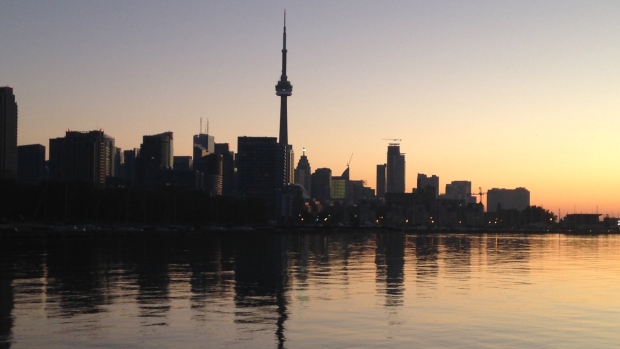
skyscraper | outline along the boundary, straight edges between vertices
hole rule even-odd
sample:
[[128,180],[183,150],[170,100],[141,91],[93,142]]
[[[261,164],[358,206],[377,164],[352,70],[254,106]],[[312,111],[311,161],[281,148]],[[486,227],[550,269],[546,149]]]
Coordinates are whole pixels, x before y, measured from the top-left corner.
[[50,173],[50,179],[55,180],[82,181],[102,185],[106,183],[106,178],[114,175],[115,139],[105,134],[103,130],[90,131],[86,132],[73,131],[67,130],[64,138],[50,139],[49,169]]
[[284,146],[278,143],[276,137],[238,137],[237,169],[239,195],[246,197],[257,197],[262,199],[274,209],[276,204],[278,191],[288,184],[286,180],[285,157],[286,150]]
[[303,148],[303,155],[301,156],[296,169],[295,170],[295,184],[299,184],[304,187],[309,194],[311,191],[311,168],[309,162],[305,153],[305,148]]
[[390,143],[388,147],[387,158],[387,174],[386,193],[405,193],[405,155],[400,153],[400,147],[398,143]]
[[331,191],[332,173],[331,169],[327,168],[318,168],[311,176],[311,185],[312,191],[311,195],[314,199],[322,201],[329,200],[331,199]]
[[38,144],[32,144],[30,145],[22,145],[17,147],[18,151],[18,180],[26,182],[38,182],[46,179],[45,150],[45,146]]
[[292,95],[292,84],[288,81],[286,72],[287,62],[286,35],[286,12],[284,12],[283,42],[282,57],[282,70],[280,79],[275,87],[277,96],[280,96],[281,101],[280,110],[280,120],[279,137],[278,142],[284,146],[286,150],[286,184],[290,183],[294,181],[293,175],[294,167],[294,155],[292,147],[288,141],[287,110],[287,97]]
[[377,166],[376,177],[376,183],[377,189],[376,196],[379,198],[383,198],[385,197],[386,189],[386,169],[387,165],[385,164],[378,164]]
[[173,169],[173,132],[165,132],[157,135],[147,135],[143,136],[143,143],[141,144],[139,153],[136,159],[136,184],[140,186],[153,187],[161,184],[164,180],[164,171]]
[[14,179],[17,175],[17,131],[18,109],[12,87],[8,86],[0,87],[0,179]]

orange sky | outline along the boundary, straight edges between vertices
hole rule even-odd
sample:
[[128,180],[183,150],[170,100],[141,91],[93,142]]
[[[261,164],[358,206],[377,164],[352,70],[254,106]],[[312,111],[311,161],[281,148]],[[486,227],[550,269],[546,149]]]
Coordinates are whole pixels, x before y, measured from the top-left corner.
[[199,3],[188,2],[153,4],[147,1],[92,3],[64,1],[47,3],[21,2],[3,4],[0,19],[2,57],[0,61],[0,85],[13,85],[19,107],[19,144],[39,143],[48,146],[49,138],[62,137],[66,129],[89,130],[103,128],[123,150],[140,146],[142,135],[173,131],[175,136],[175,155],[191,155],[191,136],[199,132],[200,118],[209,119],[209,133],[236,149],[237,136],[278,136],[279,101],[273,90],[279,76],[283,8],[287,8],[288,76],[294,91],[289,100],[289,138],[298,157],[305,146],[312,168],[328,167],[340,175],[352,154],[351,176],[375,188],[375,165],[386,161],[387,138],[401,139],[401,149],[406,155],[406,188],[414,188],[417,173],[439,175],[441,189],[452,180],[470,180],[474,189],[526,187],[531,193],[531,203],[555,211],[620,215],[620,159],[616,130],[620,128],[619,110],[620,50],[616,39],[620,26],[615,16],[620,10],[618,3],[556,1],[507,3],[492,1],[393,2],[355,1],[308,3],[298,1]]

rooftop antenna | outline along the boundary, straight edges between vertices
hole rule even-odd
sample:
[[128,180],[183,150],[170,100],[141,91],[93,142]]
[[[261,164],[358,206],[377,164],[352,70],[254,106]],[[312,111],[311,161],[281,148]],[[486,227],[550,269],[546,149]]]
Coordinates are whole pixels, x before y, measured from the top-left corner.
[[209,120],[207,117],[207,123],[206,134],[209,134]]
[[199,134],[202,133],[202,118],[200,118],[200,125]]

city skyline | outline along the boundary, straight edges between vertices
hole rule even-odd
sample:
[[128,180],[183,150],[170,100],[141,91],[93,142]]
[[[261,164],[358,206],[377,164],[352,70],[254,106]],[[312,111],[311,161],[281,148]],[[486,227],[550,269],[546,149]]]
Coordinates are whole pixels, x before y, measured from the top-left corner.
[[43,4],[25,2],[6,5],[0,16],[1,44],[7,53],[0,62],[0,85],[12,85],[20,108],[18,145],[44,143],[61,136],[67,128],[86,131],[104,128],[123,150],[137,148],[143,135],[174,131],[176,155],[192,155],[192,135],[197,134],[199,118],[209,119],[216,143],[230,143],[235,151],[237,136],[277,136],[279,106],[271,94],[279,63],[282,8],[288,9],[288,69],[296,82],[296,96],[288,105],[289,144],[306,149],[314,168],[331,168],[334,173],[342,173],[352,152],[351,179],[364,179],[368,186],[375,188],[376,165],[386,162],[386,138],[397,137],[407,160],[405,192],[412,192],[418,172],[440,177],[440,191],[453,180],[471,180],[473,188],[527,188],[532,194],[532,203],[557,213],[596,212],[616,215],[620,212],[616,130],[618,108],[614,104],[620,72],[615,63],[620,55],[612,38],[619,28],[612,17],[620,5],[599,3],[556,3],[496,4],[492,2],[437,3],[397,2],[388,6],[367,2],[308,5],[300,3],[180,4],[115,3],[111,6],[67,2]]

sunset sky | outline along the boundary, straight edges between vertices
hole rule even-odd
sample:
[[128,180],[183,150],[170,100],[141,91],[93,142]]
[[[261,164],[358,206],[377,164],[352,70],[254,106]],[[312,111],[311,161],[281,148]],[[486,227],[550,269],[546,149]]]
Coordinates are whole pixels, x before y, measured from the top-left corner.
[[39,143],[49,147],[49,139],[63,136],[66,129],[85,131],[103,128],[122,150],[139,147],[143,135],[174,131],[174,155],[191,155],[192,136],[200,131],[200,117],[218,143],[228,142],[235,151],[238,136],[278,136],[279,101],[273,88],[280,77],[283,9],[287,11],[288,77],[294,88],[288,103],[289,142],[293,144],[297,162],[305,146],[312,170],[326,166],[339,176],[352,154],[351,179],[364,179],[369,187],[376,188],[375,165],[386,162],[388,139],[401,139],[401,151],[406,154],[406,191],[415,187],[417,174],[438,175],[442,193],[447,183],[454,180],[470,180],[474,189],[526,187],[531,193],[531,203],[563,215],[574,212],[620,215],[620,26],[618,1],[371,1],[367,0],[335,1],[3,1],[0,8],[0,84],[13,86],[19,108],[19,145]]

